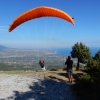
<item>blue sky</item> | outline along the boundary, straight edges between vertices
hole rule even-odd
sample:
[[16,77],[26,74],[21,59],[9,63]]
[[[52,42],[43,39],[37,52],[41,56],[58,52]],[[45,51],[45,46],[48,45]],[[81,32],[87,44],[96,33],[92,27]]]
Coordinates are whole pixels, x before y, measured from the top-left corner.
[[[23,48],[39,48],[43,47],[47,48],[56,47],[72,47],[75,43],[80,42],[81,42],[87,46],[90,47],[100,47],[100,24],[99,26],[100,20],[100,0],[0,0],[0,44],[3,45],[10,47]],[[22,24],[16,28],[11,32],[8,32],[8,30],[9,26],[16,17],[22,13],[33,8],[37,7],[39,6],[48,6],[60,9],[64,11],[74,18],[75,24],[74,26],[68,22],[64,20],[59,18],[49,17],[44,17],[32,20],[29,21]]]

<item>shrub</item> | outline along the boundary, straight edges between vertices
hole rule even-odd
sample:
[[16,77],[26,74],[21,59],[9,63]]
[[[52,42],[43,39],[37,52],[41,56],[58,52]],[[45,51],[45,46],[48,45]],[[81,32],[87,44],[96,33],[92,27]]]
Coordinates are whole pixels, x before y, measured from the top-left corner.
[[100,62],[98,62],[98,61],[94,59],[90,59],[87,64],[86,69],[94,72],[95,71],[96,71],[100,70]]
[[85,88],[89,88],[93,82],[93,81],[90,75],[86,74],[85,75],[81,75],[78,79],[78,85],[81,85],[83,89]]
[[68,69],[65,67],[61,70],[66,71]]
[[57,71],[59,70],[55,68],[51,68],[50,71]]
[[78,96],[78,99],[76,100],[100,100],[100,84],[99,79],[88,74],[85,74],[80,76],[79,75],[78,80],[75,86],[76,86],[75,89],[76,92]]

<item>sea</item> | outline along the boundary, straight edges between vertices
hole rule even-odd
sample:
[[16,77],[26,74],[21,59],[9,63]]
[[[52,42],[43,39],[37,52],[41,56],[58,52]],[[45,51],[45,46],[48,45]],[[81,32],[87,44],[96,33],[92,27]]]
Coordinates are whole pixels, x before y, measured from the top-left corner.
[[[52,48],[50,49],[56,52],[56,54],[69,55],[70,55],[70,53],[72,50],[72,48]],[[90,50],[92,58],[93,57],[94,57],[97,52],[100,51],[100,47],[91,47],[89,48]]]

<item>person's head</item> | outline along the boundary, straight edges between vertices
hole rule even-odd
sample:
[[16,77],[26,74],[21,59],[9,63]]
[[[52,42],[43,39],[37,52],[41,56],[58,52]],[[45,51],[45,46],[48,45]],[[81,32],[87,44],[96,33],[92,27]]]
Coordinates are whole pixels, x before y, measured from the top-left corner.
[[68,56],[68,60],[72,59],[70,58],[72,57]]

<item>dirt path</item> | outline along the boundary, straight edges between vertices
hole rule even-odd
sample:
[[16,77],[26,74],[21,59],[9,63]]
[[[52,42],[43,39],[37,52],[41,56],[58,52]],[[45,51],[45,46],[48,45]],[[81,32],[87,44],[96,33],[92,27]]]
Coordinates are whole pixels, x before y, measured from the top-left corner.
[[[66,71],[59,70],[61,71],[44,71],[46,72],[41,71],[35,72],[37,71],[10,71],[6,72],[0,71],[0,100],[76,100],[76,97],[73,92],[71,86],[73,84],[69,84],[68,82],[68,78],[66,76]],[[77,75],[79,75],[83,73],[81,72],[76,72],[75,70],[74,75],[73,83],[74,85]]]

